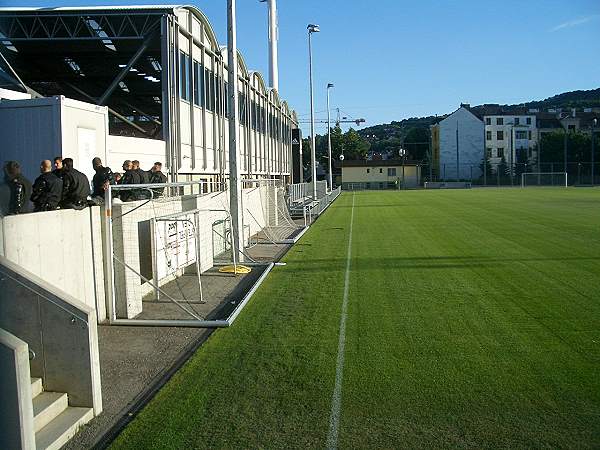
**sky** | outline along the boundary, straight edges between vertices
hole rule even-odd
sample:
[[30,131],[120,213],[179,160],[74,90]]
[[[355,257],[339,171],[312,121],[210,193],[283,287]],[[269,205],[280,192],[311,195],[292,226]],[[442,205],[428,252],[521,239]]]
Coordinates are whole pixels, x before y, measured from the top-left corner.
[[[320,24],[321,32],[313,36],[313,52],[316,119],[326,120],[326,85],[330,82],[336,86],[331,90],[332,116],[339,107],[343,116],[366,119],[366,126],[414,117],[450,113],[462,103],[515,103],[543,99],[565,91],[600,88],[600,0],[505,0],[495,2],[476,0],[435,1],[375,0],[278,0],[280,94],[299,115],[300,120],[309,120],[308,46],[306,24]],[[268,80],[267,6],[257,0],[237,0],[238,46],[250,70],[259,70]],[[175,3],[173,1],[47,0],[0,0],[0,6],[37,6],[41,7]],[[226,45],[226,0],[192,1],[209,19],[221,44]],[[317,132],[324,133],[327,125],[318,123]],[[303,124],[304,135],[308,134],[308,124]]]

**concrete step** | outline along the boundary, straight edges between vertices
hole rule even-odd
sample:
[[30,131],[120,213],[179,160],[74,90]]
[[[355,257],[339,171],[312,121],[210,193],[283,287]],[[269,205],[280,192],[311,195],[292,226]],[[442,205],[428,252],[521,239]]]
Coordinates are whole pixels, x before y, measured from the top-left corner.
[[90,421],[93,417],[93,408],[69,407],[48,424],[36,433],[36,448],[39,450],[58,450],[76,434],[81,426]]
[[47,392],[43,392],[33,399],[34,425],[34,429],[36,433],[44,427],[51,421],[64,411],[68,406],[68,397],[66,393]]
[[42,379],[40,378],[31,377],[31,384],[32,398],[34,398],[38,395],[43,391],[43,388]]

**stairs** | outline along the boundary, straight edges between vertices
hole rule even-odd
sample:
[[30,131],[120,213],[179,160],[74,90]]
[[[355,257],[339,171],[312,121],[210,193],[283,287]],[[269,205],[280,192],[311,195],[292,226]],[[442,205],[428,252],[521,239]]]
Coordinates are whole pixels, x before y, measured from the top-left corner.
[[43,390],[42,380],[39,378],[31,378],[31,385],[33,404],[36,449],[59,449],[76,434],[80,427],[91,420],[94,416],[92,408],[72,407],[68,405],[68,397],[67,393],[47,392]]

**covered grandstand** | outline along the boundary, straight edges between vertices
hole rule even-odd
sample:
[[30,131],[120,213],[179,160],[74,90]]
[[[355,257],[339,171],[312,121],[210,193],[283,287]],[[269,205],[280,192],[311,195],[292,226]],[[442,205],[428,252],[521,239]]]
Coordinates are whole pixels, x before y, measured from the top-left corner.
[[[227,52],[218,43],[214,32],[205,15],[194,6],[170,6],[163,5],[65,8],[0,8],[0,88],[25,90],[35,97],[60,95],[108,107],[110,135],[151,139],[165,143],[158,146],[156,158],[165,162],[173,181],[201,179],[215,185],[225,180],[228,170]],[[243,58],[239,55],[240,168],[243,175],[252,178],[278,178],[288,182],[291,172],[291,130],[297,127],[297,116],[275,90],[267,89],[261,74],[248,70]]]

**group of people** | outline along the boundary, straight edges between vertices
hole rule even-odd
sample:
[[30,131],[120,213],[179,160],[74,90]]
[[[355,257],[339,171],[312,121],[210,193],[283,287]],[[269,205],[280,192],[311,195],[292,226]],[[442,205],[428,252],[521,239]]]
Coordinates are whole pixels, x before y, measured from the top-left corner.
[[[97,157],[92,160],[92,165],[95,172],[91,185],[87,176],[73,167],[73,158],[55,157],[53,161],[43,160],[40,165],[40,174],[32,184],[21,172],[21,165],[16,161],[7,161],[4,166],[4,182],[0,183],[0,216],[30,212],[49,211],[60,209],[83,209],[90,205],[102,205],[108,185],[162,184],[167,182],[167,177],[162,171],[162,162],[155,162],[150,171],[141,170],[139,161],[126,160],[123,164],[123,173],[115,173],[108,167],[103,166],[101,159]],[[122,201],[138,200],[162,195],[164,188],[153,188],[152,193],[143,189],[133,189],[123,190],[115,195]]]

